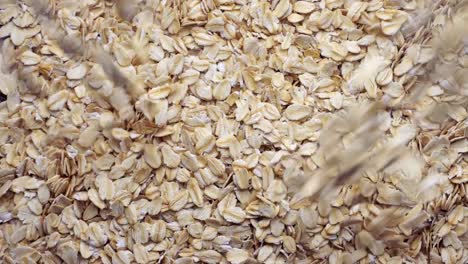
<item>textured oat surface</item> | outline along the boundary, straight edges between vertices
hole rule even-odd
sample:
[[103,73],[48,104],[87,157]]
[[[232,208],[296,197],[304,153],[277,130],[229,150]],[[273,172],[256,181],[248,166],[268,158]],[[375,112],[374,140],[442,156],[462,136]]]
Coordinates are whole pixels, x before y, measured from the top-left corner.
[[466,1],[384,0],[303,0],[0,0],[0,262],[5,263],[319,263],[347,264],[356,263],[468,263],[468,118],[468,5]]

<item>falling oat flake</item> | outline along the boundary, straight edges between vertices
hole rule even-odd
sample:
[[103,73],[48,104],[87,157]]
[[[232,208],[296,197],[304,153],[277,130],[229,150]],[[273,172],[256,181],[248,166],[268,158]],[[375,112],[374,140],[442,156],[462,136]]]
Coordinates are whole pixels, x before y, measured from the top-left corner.
[[313,0],[0,0],[0,263],[172,263],[179,264],[202,263],[303,263],[361,264],[370,263],[468,263],[468,26],[468,2],[464,0],[434,1],[424,0],[392,1]]

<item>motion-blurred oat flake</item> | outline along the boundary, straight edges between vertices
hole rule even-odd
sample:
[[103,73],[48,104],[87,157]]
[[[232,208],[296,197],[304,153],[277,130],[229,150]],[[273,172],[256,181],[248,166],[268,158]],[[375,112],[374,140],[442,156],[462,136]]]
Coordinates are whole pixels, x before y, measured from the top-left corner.
[[236,263],[339,263],[468,263],[468,101],[468,2],[464,0],[436,1],[249,0],[0,0],[0,263]]

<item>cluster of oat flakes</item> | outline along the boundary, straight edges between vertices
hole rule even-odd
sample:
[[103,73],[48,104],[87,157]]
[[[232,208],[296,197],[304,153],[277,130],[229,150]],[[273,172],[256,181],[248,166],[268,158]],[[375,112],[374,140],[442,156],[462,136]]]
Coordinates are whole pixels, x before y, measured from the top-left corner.
[[259,0],[0,0],[0,30],[1,52],[0,92],[7,97],[0,105],[0,257],[3,263],[430,263],[468,263],[468,235],[467,94],[468,72],[467,7],[463,1],[455,1]]

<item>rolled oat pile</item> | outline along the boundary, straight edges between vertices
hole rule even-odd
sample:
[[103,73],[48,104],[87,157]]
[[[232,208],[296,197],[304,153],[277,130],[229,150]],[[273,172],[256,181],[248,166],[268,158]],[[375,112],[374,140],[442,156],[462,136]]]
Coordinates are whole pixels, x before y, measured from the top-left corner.
[[371,263],[468,263],[468,1],[462,0],[31,0],[0,0],[0,263],[235,263],[330,263],[334,264]]

